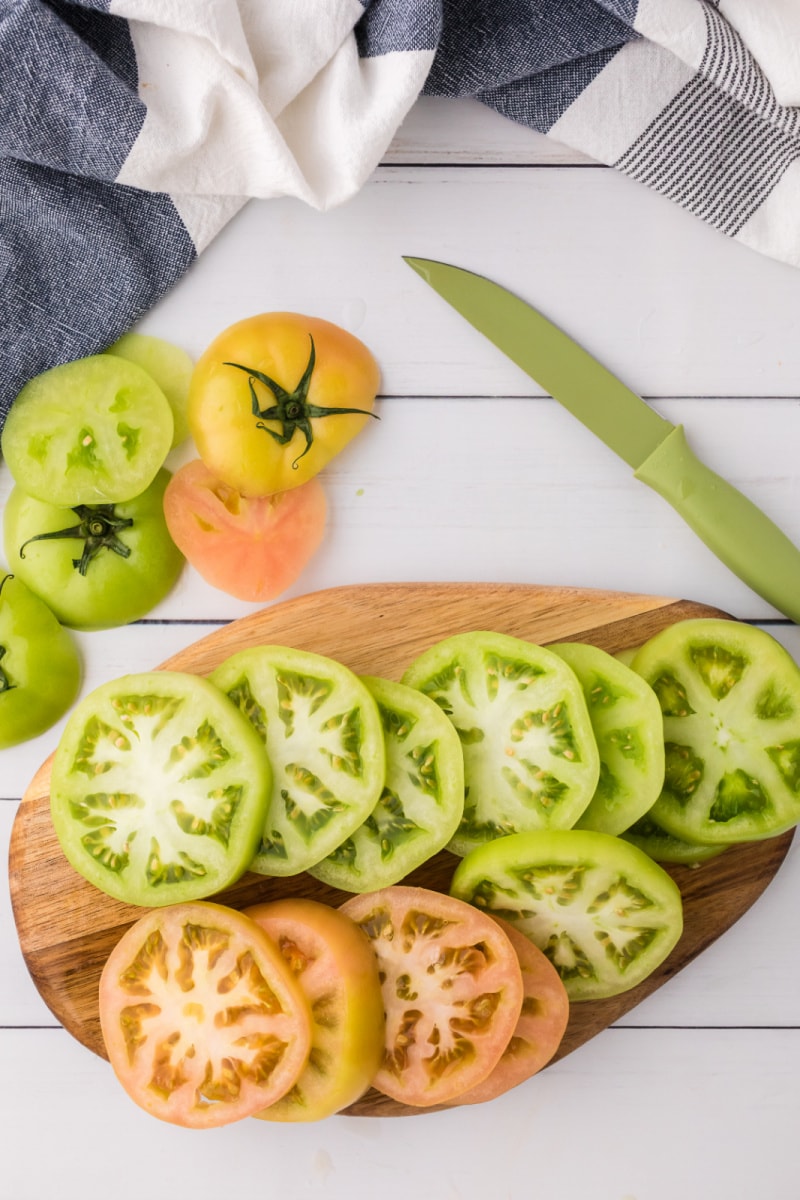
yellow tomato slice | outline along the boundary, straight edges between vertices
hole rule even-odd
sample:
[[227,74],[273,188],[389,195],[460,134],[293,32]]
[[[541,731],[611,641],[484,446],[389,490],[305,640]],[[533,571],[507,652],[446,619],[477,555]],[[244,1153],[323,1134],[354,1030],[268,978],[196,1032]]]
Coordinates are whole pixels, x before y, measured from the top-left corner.
[[274,1104],[254,1115],[275,1122],[310,1122],[332,1115],[358,1100],[369,1087],[380,1066],[383,1051],[385,1023],[377,960],[369,940],[353,921],[338,910],[309,899],[287,899],[256,905],[244,911],[275,941],[308,1000],[312,1015],[312,1045],[308,1065],[290,1091]]

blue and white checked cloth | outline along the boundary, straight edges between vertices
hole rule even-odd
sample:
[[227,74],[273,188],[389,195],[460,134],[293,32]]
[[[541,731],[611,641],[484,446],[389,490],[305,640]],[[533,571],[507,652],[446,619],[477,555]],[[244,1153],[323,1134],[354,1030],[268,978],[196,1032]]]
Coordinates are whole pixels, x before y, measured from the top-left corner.
[[470,96],[662,192],[727,234],[765,253],[800,266],[800,2],[794,0],[368,0],[0,0],[0,423],[24,381],[53,364],[104,349],[158,300],[248,198],[290,195],[321,208],[346,202],[368,178],[417,95]]

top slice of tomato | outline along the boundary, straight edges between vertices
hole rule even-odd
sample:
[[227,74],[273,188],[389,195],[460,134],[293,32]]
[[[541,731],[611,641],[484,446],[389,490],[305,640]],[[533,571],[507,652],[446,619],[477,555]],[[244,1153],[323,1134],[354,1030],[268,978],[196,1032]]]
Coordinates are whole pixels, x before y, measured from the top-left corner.
[[126,931],[107,960],[99,985],[99,1010],[104,1043],[115,1074],[133,1100],[146,1111],[164,1121],[194,1128],[218,1127],[251,1115],[275,1102],[293,1086],[305,1066],[311,1043],[311,1016],[308,1003],[279,950],[259,926],[244,915],[218,903],[194,902],[149,912]]
[[173,433],[173,416],[165,395],[146,371],[132,362],[109,355],[96,355],[58,366],[34,378],[19,393],[4,426],[1,445],[3,456],[16,482],[32,497],[59,506],[124,502],[137,496],[151,483],[170,450]]
[[374,1088],[403,1103],[421,1108],[450,1103],[485,1079],[498,1063],[517,1025],[524,997],[519,959],[507,935],[491,917],[458,899],[423,888],[395,886],[349,899],[341,908],[368,935],[378,959],[386,1016],[386,1039],[382,1066],[374,1080]]
[[654,689],[662,709],[666,762],[664,786],[650,813],[658,825],[676,837],[691,843],[723,845],[775,836],[800,821],[800,671],[789,653],[765,631],[739,622],[709,618],[680,622],[657,634],[639,649],[632,666]]
[[219,892],[244,874],[256,849],[265,816],[270,780],[269,766],[259,738],[237,708],[207,679],[179,672],[157,671],[122,677],[100,686],[80,701],[68,721],[54,757],[51,781],[51,813],[57,837],[71,866],[99,889],[126,903],[157,907],[201,898]]
[[362,429],[371,416],[380,377],[377,364],[369,349],[349,332],[325,320],[294,313],[276,312],[253,315],[223,330],[198,360],[191,380],[188,404],[188,422],[201,459],[218,478],[245,496],[263,496],[297,487],[316,475]]
[[560,657],[549,650],[520,639],[488,631],[477,631],[446,638],[419,656],[404,673],[403,682],[433,698],[451,720],[462,742],[466,796],[462,820],[448,848],[460,856],[497,837],[532,829],[567,828],[573,825],[593,798],[601,762],[583,691],[575,674]]

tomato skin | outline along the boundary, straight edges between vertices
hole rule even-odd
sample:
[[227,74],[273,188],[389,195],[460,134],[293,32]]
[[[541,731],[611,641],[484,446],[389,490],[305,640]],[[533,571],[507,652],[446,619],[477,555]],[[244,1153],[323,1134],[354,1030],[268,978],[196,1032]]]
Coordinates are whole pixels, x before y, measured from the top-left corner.
[[60,625],[50,609],[19,579],[7,574],[0,584],[0,737],[0,748],[6,748],[35,737],[51,727],[68,709],[78,694],[82,672],[80,657],[71,635]]
[[341,911],[309,899],[290,898],[251,906],[243,911],[276,942],[297,979],[312,1009],[312,1045],[310,1062],[290,1092],[268,1108],[254,1114],[261,1119],[278,1122],[310,1122],[330,1116],[358,1100],[369,1087],[380,1066],[385,1038],[385,1021],[377,961],[369,941],[355,923]]
[[218,1127],[251,1115],[289,1091],[306,1064],[312,1035],[309,1006],[276,946],[253,921],[224,905],[201,901],[155,910],[140,918],[120,939],[104,966],[99,987],[100,1022],[107,1053],[116,1076],[131,1098],[149,1114],[170,1123],[193,1128]]
[[[369,350],[350,333],[323,319],[278,311],[244,319],[222,331],[199,358],[191,380],[187,413],[189,426],[200,457],[216,476],[246,496],[263,496],[299,486],[318,473],[366,424],[369,415],[348,413],[309,418],[313,442],[305,454],[306,440],[299,427],[283,446],[266,431],[282,434],[281,421],[270,419],[266,428],[257,427],[261,418],[253,414],[253,401],[247,372],[227,364],[235,363],[265,374],[291,393],[308,367],[312,337],[316,356],[308,391],[308,403],[322,407],[355,408],[371,413],[380,379],[378,366]],[[275,404],[274,392],[257,380],[253,387],[261,413]]]
[[217,478],[201,460],[194,460],[175,472],[164,494],[164,514],[171,537],[189,562],[208,583],[241,600],[263,602],[275,598],[293,584],[323,541],[328,506],[320,480],[310,479],[304,486],[269,496],[247,498]]
[[132,521],[131,527],[119,529],[119,541],[130,551],[127,558],[104,546],[89,564],[84,575],[74,564],[81,556],[84,544],[78,537],[31,541],[34,537],[74,527],[80,519],[75,509],[53,506],[29,496],[19,487],[13,488],[4,510],[4,538],[7,558],[15,573],[46,602],[62,623],[74,629],[89,630],[115,627],[142,618],[171,591],[183,568],[185,560],[169,535],[163,513],[163,497],[170,475],[163,468],[141,496],[112,506],[115,517]]
[[386,1039],[383,1063],[372,1084],[376,1089],[402,1103],[421,1108],[450,1103],[479,1083],[496,1067],[519,1020],[523,997],[522,973],[517,955],[507,935],[492,918],[457,899],[425,889],[400,885],[350,898],[340,908],[369,935],[379,962],[386,1015]]

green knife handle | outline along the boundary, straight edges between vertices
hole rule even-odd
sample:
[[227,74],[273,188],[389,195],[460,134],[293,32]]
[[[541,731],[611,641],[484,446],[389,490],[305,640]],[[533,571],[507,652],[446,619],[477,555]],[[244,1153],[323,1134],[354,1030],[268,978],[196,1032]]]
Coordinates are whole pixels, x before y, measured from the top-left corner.
[[694,454],[687,443],[682,425],[677,425],[633,474],[668,501],[715,554],[750,587],[783,614],[800,624],[800,551],[768,517],[739,491],[703,464]]

